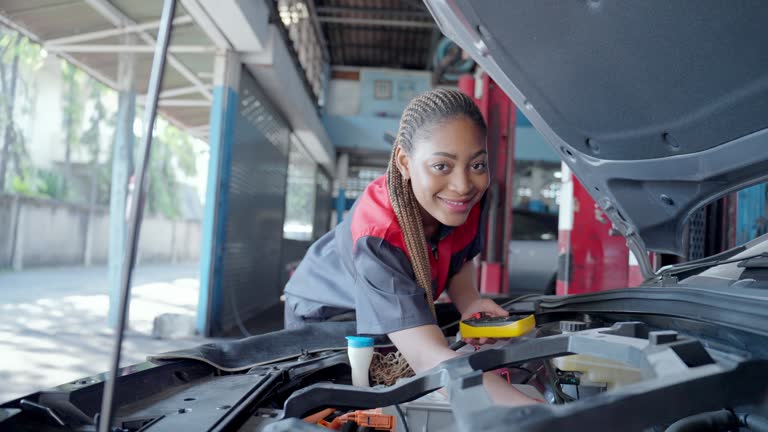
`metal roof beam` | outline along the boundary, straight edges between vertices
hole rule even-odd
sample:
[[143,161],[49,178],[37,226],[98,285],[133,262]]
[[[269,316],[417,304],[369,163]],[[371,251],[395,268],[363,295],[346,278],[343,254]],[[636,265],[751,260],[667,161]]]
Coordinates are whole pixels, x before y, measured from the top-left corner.
[[305,0],[307,8],[309,12],[311,22],[315,32],[317,38],[320,43],[324,62],[328,63],[331,61],[330,52],[328,45],[328,41],[324,33],[320,22],[318,18],[319,16],[317,11],[317,7],[314,0]]
[[[119,53],[123,52],[136,53],[154,53],[154,48],[148,45],[92,44],[74,44],[72,45],[60,45],[46,46],[46,49],[52,52],[87,53]],[[182,53],[186,54],[203,53],[210,53],[216,51],[216,47],[200,45],[179,45],[169,47],[168,51],[172,53]]]
[[[75,35],[51,39],[44,41],[45,46],[73,44],[131,33],[134,33],[142,31],[151,30],[158,28],[160,21],[158,20],[137,25],[91,32]],[[189,24],[194,22],[191,16],[182,16],[173,20],[173,26]]]
[[[74,57],[66,53],[58,53],[59,56],[87,73],[110,88],[117,89],[118,87],[117,81],[100,72]],[[41,43],[38,37],[19,25],[4,16],[0,13],[0,22],[6,26],[15,30],[36,42]]]
[[[199,89],[195,86],[188,86],[184,87],[179,87],[166,90],[162,91],[159,95],[160,100],[166,100],[170,98],[192,94],[199,94]],[[142,95],[137,95],[137,103],[143,104],[147,96],[146,94]],[[209,90],[214,87],[211,85],[205,85]],[[210,102],[207,104],[210,105]]]
[[333,7],[324,6],[320,7],[317,7],[317,14],[346,14],[353,13],[358,14],[375,15],[378,17],[382,17],[396,19],[403,19],[407,18],[416,19],[426,19],[433,20],[432,16],[427,12],[407,10],[387,9],[366,8],[346,7]]
[[[169,89],[162,91],[159,95],[160,98],[167,98],[185,95],[198,92],[198,88],[195,86],[188,86],[186,87],[180,87]],[[205,86],[210,90],[213,87],[210,85]],[[143,94],[140,98],[145,96]]]
[[392,19],[359,18],[347,17],[337,17],[322,16],[318,17],[319,22],[341,24],[378,26],[389,27],[423,28],[431,29],[437,26],[434,22],[398,20]]
[[[113,24],[119,27],[134,26],[138,24],[128,17],[107,0],[86,0],[84,1],[101,14]],[[188,67],[181,62],[172,54],[167,54],[168,63],[179,73],[199,89],[200,94],[207,99],[211,101],[213,100],[212,92],[206,86]],[[138,36],[148,44],[154,46],[156,41],[152,36],[145,32],[138,32]]]
[[48,12],[52,10],[68,8],[79,3],[79,1],[77,0],[53,4],[47,4],[39,5],[24,9],[18,9],[13,12],[14,17],[18,17],[20,16],[42,12]]
[[85,0],[85,2],[103,16],[115,26],[118,27],[125,27],[133,25],[137,25],[138,24],[125,15],[108,0]]
[[[372,49],[376,49],[382,51],[390,51],[403,52],[404,48],[395,44],[387,42],[377,43],[379,44],[369,43],[349,43],[345,44],[345,47],[355,48]],[[413,49],[421,53],[427,51],[427,48],[415,47]]]
[[200,27],[203,31],[219,49],[229,50],[233,50],[232,46],[221,30],[202,7],[197,0],[180,0],[182,5],[187,12]]
[[208,101],[204,99],[160,99],[157,104],[162,107],[211,107],[212,102]]

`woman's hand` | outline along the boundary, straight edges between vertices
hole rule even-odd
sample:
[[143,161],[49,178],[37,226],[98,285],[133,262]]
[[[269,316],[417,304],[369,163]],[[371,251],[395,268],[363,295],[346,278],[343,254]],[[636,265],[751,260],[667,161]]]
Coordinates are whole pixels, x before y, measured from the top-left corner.
[[[403,355],[416,373],[420,373],[435,367],[441,362],[461,355],[450,349],[442,332],[436,325],[426,325],[393,332],[388,334],[389,338]],[[517,406],[531,404],[538,402],[519,391],[500,376],[487,371],[483,376],[483,383],[491,398],[497,404],[508,406]],[[494,308],[489,305],[488,309]]]
[[[463,312],[461,318],[463,320],[470,319],[475,313],[483,312],[493,317],[500,317],[509,316],[509,313],[493,301],[494,300],[478,298],[468,305]],[[464,338],[463,340],[467,343],[475,346],[496,343],[497,339],[493,338]]]

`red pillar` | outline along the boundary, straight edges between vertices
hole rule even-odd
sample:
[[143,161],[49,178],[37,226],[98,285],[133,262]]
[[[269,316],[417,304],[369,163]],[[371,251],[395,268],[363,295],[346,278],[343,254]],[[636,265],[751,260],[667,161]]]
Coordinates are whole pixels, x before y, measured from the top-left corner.
[[558,278],[555,292],[559,295],[567,295],[601,291],[628,286],[629,252],[623,236],[610,234],[611,223],[578,180],[573,176],[567,166],[563,163],[562,174],[563,186],[561,190],[559,222],[558,251]]
[[628,276],[627,285],[630,287],[635,287],[641,284],[645,280],[640,269],[639,264],[637,259],[631,251],[628,257]]
[[510,98],[504,92],[486,73],[481,78],[477,79],[470,75],[462,76],[459,81],[459,89],[474,100],[483,115],[488,127],[487,141],[491,182],[486,198],[488,205],[486,215],[487,220],[486,247],[481,256],[482,261],[480,271],[480,289],[482,293],[495,294],[508,292],[508,278],[507,274],[508,246],[511,238],[514,161],[514,143],[516,120],[516,109]]

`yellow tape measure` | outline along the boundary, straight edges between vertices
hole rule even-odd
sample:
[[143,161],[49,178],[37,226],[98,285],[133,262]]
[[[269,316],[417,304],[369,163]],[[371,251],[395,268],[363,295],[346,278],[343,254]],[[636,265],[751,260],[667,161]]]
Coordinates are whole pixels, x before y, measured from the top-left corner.
[[463,338],[505,338],[518,337],[527,333],[535,327],[536,323],[534,315],[521,316],[521,315],[502,317],[493,317],[483,314],[477,314],[471,318],[460,322],[460,333]]

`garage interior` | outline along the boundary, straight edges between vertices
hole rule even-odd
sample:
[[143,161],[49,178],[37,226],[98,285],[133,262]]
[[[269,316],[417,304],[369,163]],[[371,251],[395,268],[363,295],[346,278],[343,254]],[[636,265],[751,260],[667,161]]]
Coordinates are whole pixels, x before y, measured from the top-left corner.
[[[413,97],[436,87],[456,89],[472,98],[488,123],[488,155],[491,177],[484,223],[487,241],[476,262],[479,292],[486,298],[511,298],[527,295],[567,296],[640,286],[645,278],[638,259],[584,186],[516,104],[477,62],[442,33],[425,3],[417,0],[276,0],[236,1],[178,0],[157,109],[160,117],[208,145],[209,156],[197,265],[200,286],[193,326],[198,336],[220,340],[247,338],[282,330],[284,317],[283,288],[310,245],[339,224],[371,182],[385,173],[402,111]],[[130,153],[135,150],[134,118],[151,103],[150,77],[154,48],[159,36],[163,2],[151,0],[5,0],[0,6],[0,23],[66,60],[120,95],[113,152],[111,215],[127,214],[133,169]],[[647,258],[655,272],[665,266],[708,258],[751,241],[768,232],[765,183],[729,193],[692,213],[684,233],[685,256],[653,253]],[[112,216],[109,223],[110,242],[108,291],[110,325],[117,323],[120,305],[121,269],[130,240],[125,220]],[[14,268],[14,245],[0,237],[0,268]]]

